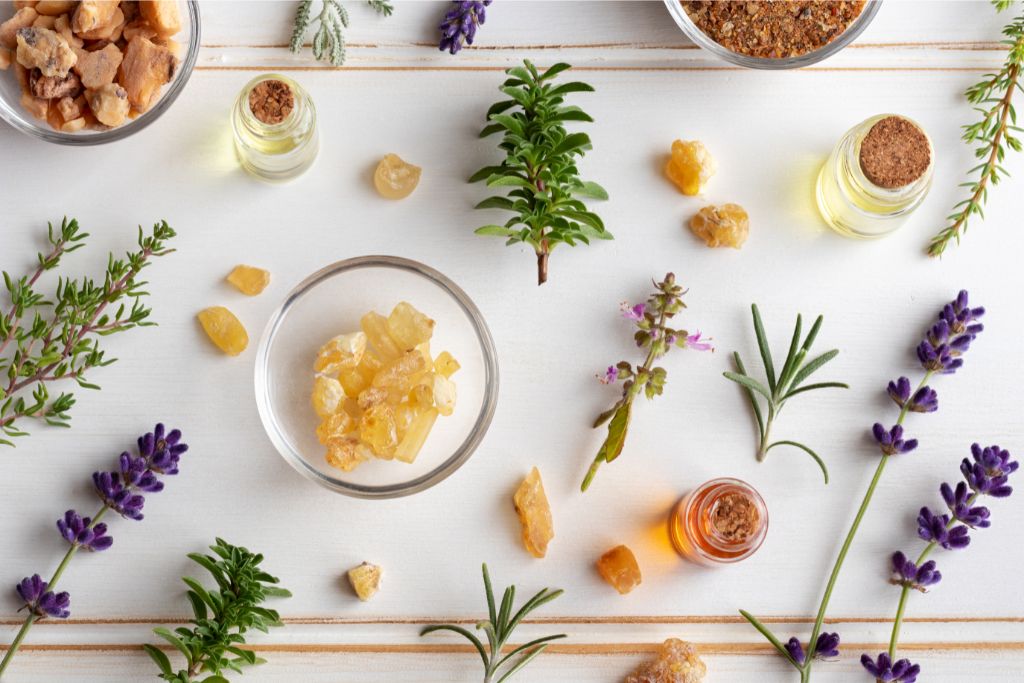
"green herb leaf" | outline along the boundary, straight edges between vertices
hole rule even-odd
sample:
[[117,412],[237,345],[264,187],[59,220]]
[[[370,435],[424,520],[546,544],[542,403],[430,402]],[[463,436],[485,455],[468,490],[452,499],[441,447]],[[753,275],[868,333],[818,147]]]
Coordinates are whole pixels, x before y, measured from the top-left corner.
[[783,440],[770,444],[765,451],[769,451],[774,447],[782,445],[787,445],[795,447],[802,450],[812,457],[818,465],[822,472],[824,477],[824,482],[827,486],[829,482],[829,475],[827,467],[822,459],[810,448],[800,443],[793,441]]
[[776,387],[776,379],[772,357],[761,317],[757,306],[755,304],[751,306],[756,338],[766,373],[769,387],[773,394]]
[[740,374],[732,372],[724,372],[723,376],[745,387],[746,389],[754,391],[760,394],[770,402],[773,400],[768,389],[758,382],[745,374]]

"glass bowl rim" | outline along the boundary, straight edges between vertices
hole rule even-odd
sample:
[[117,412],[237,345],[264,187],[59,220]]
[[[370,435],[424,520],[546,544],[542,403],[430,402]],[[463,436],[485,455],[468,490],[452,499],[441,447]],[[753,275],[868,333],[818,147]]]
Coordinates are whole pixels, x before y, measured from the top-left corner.
[[15,108],[19,104],[8,102],[0,102],[0,119],[16,130],[32,137],[52,143],[69,146],[94,146],[124,139],[144,129],[157,120],[176,100],[190,79],[199,54],[201,39],[201,24],[198,0],[184,0],[187,8],[190,33],[189,44],[175,78],[167,87],[153,107],[132,121],[121,126],[99,132],[81,133],[71,133],[50,129],[46,123],[34,124],[29,121],[30,115],[21,116]]
[[[321,268],[305,278],[292,289],[271,316],[262,334],[257,350],[254,374],[254,384],[257,407],[264,430],[277,451],[290,466],[305,477],[330,490],[354,497],[368,499],[386,499],[407,496],[426,490],[441,482],[460,468],[478,448],[490,426],[497,405],[499,378],[497,354],[492,335],[480,311],[464,290],[436,269],[414,260],[396,256],[367,255],[338,261]],[[426,279],[447,293],[470,320],[483,354],[485,375],[484,401],[471,431],[452,455],[431,471],[408,481],[380,486],[368,486],[344,481],[323,473],[311,465],[285,442],[272,417],[269,397],[268,368],[269,349],[290,307],[311,289],[336,275],[363,268],[390,268],[410,272]]]
[[785,70],[810,66],[831,57],[855,40],[870,24],[881,7],[883,0],[867,0],[861,13],[848,28],[833,41],[813,51],[797,56],[777,59],[751,56],[729,50],[715,41],[706,34],[692,21],[679,0],[663,0],[670,14],[686,37],[699,47],[730,63],[747,68],[765,70]]

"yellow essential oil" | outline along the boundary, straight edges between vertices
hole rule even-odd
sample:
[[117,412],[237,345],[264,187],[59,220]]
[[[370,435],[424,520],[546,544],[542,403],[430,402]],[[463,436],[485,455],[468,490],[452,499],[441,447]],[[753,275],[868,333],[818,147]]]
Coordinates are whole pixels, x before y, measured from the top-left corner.
[[241,166],[252,175],[268,182],[281,182],[293,179],[307,170],[314,162],[319,150],[316,110],[307,92],[293,80],[277,74],[265,74],[252,79],[241,91],[232,112],[232,125],[236,155]]

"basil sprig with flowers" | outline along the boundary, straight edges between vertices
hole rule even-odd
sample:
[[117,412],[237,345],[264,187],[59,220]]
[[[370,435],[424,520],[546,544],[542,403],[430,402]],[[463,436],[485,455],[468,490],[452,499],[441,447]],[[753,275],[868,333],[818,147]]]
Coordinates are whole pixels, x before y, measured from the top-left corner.
[[488,609],[488,619],[478,622],[476,628],[485,632],[487,645],[467,629],[455,624],[444,624],[427,626],[421,632],[420,636],[439,631],[449,631],[459,634],[469,640],[482,659],[484,667],[483,683],[502,683],[510,678],[543,652],[552,641],[565,638],[565,633],[538,638],[503,653],[503,648],[515,629],[530,613],[561,595],[564,591],[545,588],[533,596],[514,613],[515,585],[510,585],[505,589],[499,608],[496,602],[487,566],[483,563],[482,570]]
[[867,654],[862,655],[861,662],[867,672],[881,680],[913,681],[921,667],[905,659],[897,660],[896,655],[900,632],[911,590],[925,593],[941,581],[942,576],[934,560],[926,559],[939,547],[949,550],[963,549],[970,545],[970,531],[989,527],[991,514],[988,508],[977,504],[982,497],[1003,498],[1009,497],[1014,489],[1008,484],[1009,476],[1019,468],[1019,462],[1011,460],[1010,452],[995,445],[983,448],[977,442],[971,446],[971,457],[963,459],[960,468],[963,480],[954,485],[944,482],[938,490],[949,512],[934,512],[928,507],[921,508],[918,518],[918,536],[928,544],[913,562],[903,552],[896,552],[891,558],[892,574],[891,583],[902,587],[888,650],[874,658]]
[[625,302],[621,305],[622,315],[637,327],[634,337],[637,347],[648,350],[642,364],[634,368],[627,360],[607,368],[599,378],[604,385],[622,381],[622,396],[613,407],[598,416],[593,426],[595,429],[608,422],[607,435],[581,485],[582,492],[587,490],[602,463],[611,462],[621,454],[629,428],[635,398],[643,393],[649,401],[662,393],[667,382],[667,370],[653,364],[674,347],[689,348],[700,351],[713,350],[712,345],[703,339],[699,331],[693,334],[669,326],[670,321],[686,306],[682,300],[683,288],[677,284],[673,273],[667,273],[663,281],[654,283],[655,289],[646,303],[632,306]]
[[100,552],[112,547],[113,539],[107,533],[107,525],[100,521],[109,512],[114,512],[129,520],[142,521],[146,494],[158,493],[165,487],[161,477],[177,474],[180,457],[189,447],[181,441],[181,432],[177,430],[166,431],[164,425],[158,423],[153,431],[138,438],[138,456],[125,451],[119,456],[119,470],[94,472],[93,483],[102,504],[93,517],[82,517],[74,510],[68,510],[56,524],[61,536],[69,543],[70,547],[49,580],[43,580],[39,574],[25,578],[15,587],[28,615],[0,663],[0,678],[8,667],[31,627],[36,621],[48,617],[64,619],[70,617],[70,595],[66,592],[55,593],[55,588],[72,559],[79,551]]
[[214,555],[191,553],[188,557],[209,572],[218,587],[208,589],[192,577],[184,577],[183,581],[189,589],[187,595],[193,610],[192,628],[178,627],[173,632],[166,628],[155,628],[153,632],[185,656],[186,669],[174,671],[169,657],[157,647],[147,644],[143,646],[160,670],[159,678],[172,683],[192,683],[206,671],[212,675],[201,678],[201,683],[224,683],[227,679],[221,675],[227,671],[244,672],[242,667],[265,663],[253,651],[240,648],[245,644],[245,632],[255,629],[266,633],[272,627],[282,626],[278,612],[262,606],[267,597],[290,597],[291,592],[277,586],[278,579],[260,569],[264,556],[218,538],[210,548]]
[[[848,388],[847,384],[840,382],[826,382],[802,385],[811,375],[839,354],[836,348],[805,362],[806,358],[823,322],[823,316],[818,316],[806,337],[801,344],[802,316],[798,314],[788,354],[782,368],[776,376],[772,355],[758,307],[755,303],[752,307],[753,323],[755,334],[767,380],[767,386],[749,377],[738,352],[732,354],[737,372],[725,372],[724,376],[742,386],[748,396],[757,422],[759,433],[758,461],[763,461],[771,449],[780,446],[791,446],[806,452],[821,467],[826,485],[829,481],[828,470],[823,460],[814,450],[802,443],[790,440],[770,441],[770,435],[774,421],[788,400],[803,393],[826,388]],[[765,412],[761,409],[758,396],[765,398]]]
[[10,299],[10,308],[0,311],[0,413],[0,445],[14,446],[10,439],[28,435],[21,426],[23,419],[38,419],[55,426],[69,427],[69,411],[76,401],[72,393],[62,393],[54,399],[50,394],[50,384],[73,381],[81,388],[100,389],[85,378],[91,370],[112,364],[116,359],[108,357],[100,347],[100,338],[135,328],[154,325],[149,319],[152,310],[143,304],[145,282],[138,279],[141,272],[156,258],[173,252],[165,245],[176,233],[165,221],[155,224],[148,236],[139,228],[138,249],[122,258],[109,257],[103,280],[59,278],[54,296],[50,298],[37,290],[36,285],[44,273],[59,268],[65,255],[81,248],[89,235],[81,230],[77,220],[64,218],[59,231],[50,223],[48,230],[49,250],[37,254],[37,265],[31,273],[17,278],[4,271],[3,277]]
[[581,180],[576,163],[591,147],[590,137],[584,132],[568,133],[565,122],[593,122],[592,118],[576,106],[564,106],[565,95],[595,90],[583,82],[553,83],[555,76],[572,68],[569,64],[557,63],[542,73],[527,59],[522,66],[506,70],[509,77],[499,89],[511,99],[496,102],[487,112],[488,125],[481,131],[480,138],[501,132],[503,136],[499,147],[507,156],[500,165],[484,167],[471,176],[469,182],[485,181],[488,187],[511,188],[506,196],[492,196],[479,203],[476,209],[502,209],[516,214],[502,225],[484,225],[475,233],[506,238],[506,244],[526,243],[536,252],[539,284],[547,282],[549,256],[557,245],[589,244],[591,239],[613,239],[600,217],[589,210],[580,197],[608,199],[607,193],[599,184]]
[[[877,467],[835,561],[825,588],[810,637],[807,642],[812,643],[812,651],[808,657],[799,639],[793,637],[784,645],[767,626],[746,610],[739,611],[787,660],[800,674],[801,683],[810,682],[813,663],[818,659],[828,659],[838,654],[839,634],[822,632],[825,616],[842,567],[869,507],[878,484],[890,459],[914,451],[918,445],[917,439],[905,438],[903,423],[910,413],[930,413],[938,410],[938,395],[928,384],[938,374],[952,375],[963,366],[963,356],[984,327],[978,320],[986,313],[983,307],[970,307],[968,293],[965,289],[940,310],[937,322],[928,330],[915,352],[925,374],[915,389],[907,376],[888,383],[887,393],[900,410],[895,424],[888,428],[879,423],[873,424],[872,433],[881,454]],[[909,661],[900,660],[898,670],[887,657],[884,661],[874,663],[879,670],[885,669],[887,675],[878,679],[911,683],[917,678]]]

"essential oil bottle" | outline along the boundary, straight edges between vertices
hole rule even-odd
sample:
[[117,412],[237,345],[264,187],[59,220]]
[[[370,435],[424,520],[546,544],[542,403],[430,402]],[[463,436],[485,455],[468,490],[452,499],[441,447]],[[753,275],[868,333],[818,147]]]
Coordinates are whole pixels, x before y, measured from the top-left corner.
[[283,182],[294,178],[306,171],[314,162],[319,150],[316,109],[308,93],[292,79],[276,74],[266,74],[254,78],[243,88],[236,101],[232,114],[232,124],[236,154],[239,162],[244,169],[255,177],[272,182]]
[[696,563],[711,566],[735,563],[753,555],[761,545],[767,533],[768,523],[767,509],[761,496],[748,484],[737,479],[721,478],[706,482],[682,498],[670,513],[669,531],[672,544],[681,556]]

